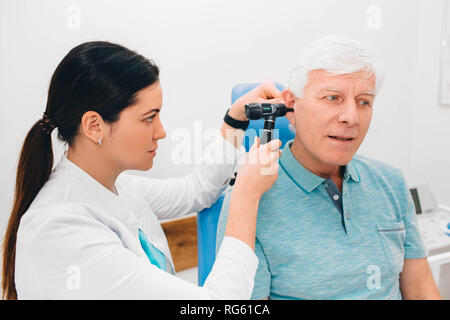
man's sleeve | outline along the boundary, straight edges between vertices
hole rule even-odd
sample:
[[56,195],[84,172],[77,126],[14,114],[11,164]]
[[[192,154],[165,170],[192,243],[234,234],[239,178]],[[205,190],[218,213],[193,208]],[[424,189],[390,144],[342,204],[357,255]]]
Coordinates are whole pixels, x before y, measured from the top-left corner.
[[404,177],[402,173],[399,172],[400,178],[399,195],[402,211],[403,218],[405,225],[406,233],[406,237],[404,245],[405,253],[405,259],[414,259],[427,257],[427,251],[422,240],[418,226],[416,213],[415,210],[415,206]]
[[[254,286],[251,299],[263,299],[268,297],[270,293],[271,276],[269,270],[267,260],[264,253],[263,249],[260,243],[256,237],[255,246],[255,253],[258,259],[258,268],[255,277]],[[224,236],[228,214],[231,192],[229,189],[225,196],[220,216],[218,223],[217,231],[216,244],[216,255],[219,250]]]
[[256,237],[255,246],[255,253],[259,261],[258,266],[256,273],[254,282],[254,286],[251,298],[253,300],[258,300],[267,298],[270,294],[271,280],[271,276],[267,260],[262,247],[260,243]]
[[228,216],[228,212],[231,194],[231,189],[228,189],[225,194],[225,196],[223,202],[221,211],[218,222],[216,236],[216,255],[217,255],[224,237],[225,230]]

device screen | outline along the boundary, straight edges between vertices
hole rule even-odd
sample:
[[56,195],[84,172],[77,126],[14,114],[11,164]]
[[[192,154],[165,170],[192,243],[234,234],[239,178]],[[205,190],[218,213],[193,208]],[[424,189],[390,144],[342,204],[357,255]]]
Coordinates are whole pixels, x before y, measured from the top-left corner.
[[420,204],[420,200],[418,196],[418,193],[417,188],[411,188],[410,191],[411,194],[415,205],[415,208],[416,214],[421,214],[422,212],[421,206]]

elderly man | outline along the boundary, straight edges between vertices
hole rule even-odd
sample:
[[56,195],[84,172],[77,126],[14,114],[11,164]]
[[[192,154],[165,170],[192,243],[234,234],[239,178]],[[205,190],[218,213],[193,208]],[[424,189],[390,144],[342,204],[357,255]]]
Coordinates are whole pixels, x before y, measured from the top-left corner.
[[[273,187],[263,195],[260,202],[256,234],[256,251],[259,261],[252,298],[291,299],[439,299],[440,295],[432,277],[426,258],[427,254],[419,234],[413,202],[401,171],[384,163],[355,154],[367,133],[372,116],[374,99],[380,83],[381,76],[377,60],[367,47],[355,41],[335,36],[318,39],[308,47],[290,76],[289,89],[282,92],[282,97],[286,105],[295,111],[286,115],[296,131],[295,139],[285,145],[279,163],[279,176]],[[228,202],[226,198],[218,226],[218,245],[222,239],[228,210]]]

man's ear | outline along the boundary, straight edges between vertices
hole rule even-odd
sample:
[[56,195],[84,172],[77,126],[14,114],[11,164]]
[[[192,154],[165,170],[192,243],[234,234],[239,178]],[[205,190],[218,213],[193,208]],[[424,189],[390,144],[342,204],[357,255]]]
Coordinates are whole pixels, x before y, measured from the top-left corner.
[[[285,89],[281,92],[281,96],[283,100],[285,103],[286,107],[290,108],[294,108],[295,102],[295,96],[290,90],[286,89]],[[295,114],[294,116],[295,111],[294,109],[294,112],[287,112],[285,116],[289,121],[291,124],[295,126]]]
[[83,114],[81,121],[81,130],[87,138],[91,140],[96,144],[99,138],[103,141],[103,138],[106,134],[105,130],[107,129],[103,119],[100,114],[94,111],[88,111]]

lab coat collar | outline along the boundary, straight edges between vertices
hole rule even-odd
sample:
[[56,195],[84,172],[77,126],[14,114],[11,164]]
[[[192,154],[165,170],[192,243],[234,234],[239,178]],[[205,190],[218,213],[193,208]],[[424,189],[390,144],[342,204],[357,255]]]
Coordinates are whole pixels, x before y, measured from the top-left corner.
[[[294,182],[297,185],[308,193],[309,193],[320,185],[325,179],[321,177],[316,175],[308,170],[295,158],[290,149],[291,146],[294,140],[291,140],[286,143],[282,151],[282,154],[280,158],[280,166],[284,171]],[[344,174],[344,179],[346,182],[350,178],[356,182],[360,182],[359,175],[352,159],[346,166]]]
[[79,194],[80,201],[87,206],[98,207],[110,213],[115,218],[121,221],[134,234],[138,235],[139,223],[136,217],[133,213],[132,202],[127,200],[127,191],[120,187],[120,184],[115,183],[119,196],[118,196],[109,190],[77,165],[68,159],[66,154],[64,154],[60,162],[52,173],[55,176],[60,176],[64,179],[70,179],[66,182],[74,186]]

